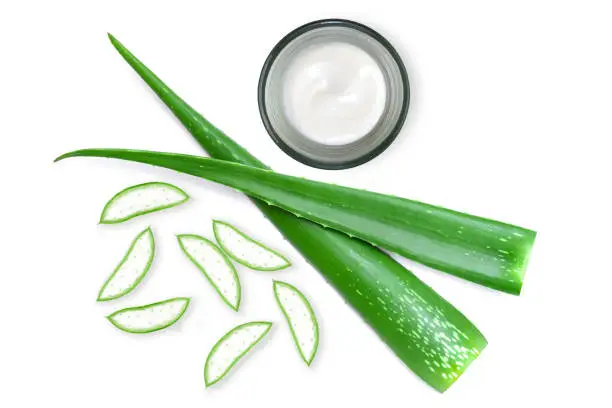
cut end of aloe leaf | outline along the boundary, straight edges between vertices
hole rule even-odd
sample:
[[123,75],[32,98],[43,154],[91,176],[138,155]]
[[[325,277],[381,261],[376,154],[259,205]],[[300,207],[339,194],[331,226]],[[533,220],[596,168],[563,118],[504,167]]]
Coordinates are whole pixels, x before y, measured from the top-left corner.
[[537,232],[529,230],[524,231],[523,245],[520,249],[516,257],[516,265],[514,274],[516,281],[512,294],[520,295],[523,285],[528,266],[537,234]]
[[434,386],[438,391],[443,393],[455,383],[465,372],[468,366],[472,364],[487,346],[487,342],[486,339],[482,338],[480,343],[468,350],[466,349],[457,349],[450,357],[455,360],[457,355],[462,355],[460,361],[463,363],[454,367],[456,368],[449,368],[450,364],[445,365],[444,362],[440,363],[440,367],[435,366],[435,363],[429,367],[432,369],[441,370],[440,376],[442,377],[442,381],[436,386]]
[[132,242],[127,252],[112,274],[103,285],[99,292],[97,301],[107,301],[119,298],[129,293],[137,287],[139,283],[143,280],[150,268],[154,257],[155,248],[154,237],[150,228],[147,228],[138,235]]
[[177,236],[178,241],[181,248],[184,253],[190,260],[204,275],[224,301],[229,306],[237,312],[239,308],[241,299],[241,287],[238,275],[232,263],[227,257],[214,243],[207,239],[197,235],[187,234]]
[[211,386],[224,378],[234,365],[258,343],[262,340],[269,331],[272,325],[272,322],[250,322],[237,326],[224,335],[213,347],[207,357],[204,370],[204,375],[206,387]]
[[417,327],[411,335],[417,336],[417,348],[425,353],[425,357],[422,362],[426,371],[419,372],[419,376],[425,380],[433,387],[440,392],[444,392],[449,388],[464,374],[467,369],[480,355],[488,343],[485,337],[475,329],[470,333],[446,322],[434,318],[432,322],[428,320],[422,328]]
[[129,187],[116,194],[105,206],[100,217],[100,224],[114,224],[126,221],[138,216],[174,207],[187,201],[189,197],[183,190],[171,184],[160,182],[150,182]]
[[289,325],[293,339],[303,360],[309,367],[312,362],[317,351],[319,340],[319,331],[317,319],[310,304],[303,294],[295,287],[287,283],[279,281],[274,281],[273,286],[275,297]]
[[213,228],[215,237],[221,248],[233,259],[237,262],[251,269],[263,271],[274,271],[284,269],[291,265],[288,259],[276,251],[269,248],[246,235],[231,224],[217,220],[213,220]]
[[184,314],[190,302],[189,298],[178,297],[180,298],[173,298],[143,306],[133,307],[128,308],[117,311],[106,318],[116,327],[126,332],[137,334],[150,333],[164,329],[176,323]]

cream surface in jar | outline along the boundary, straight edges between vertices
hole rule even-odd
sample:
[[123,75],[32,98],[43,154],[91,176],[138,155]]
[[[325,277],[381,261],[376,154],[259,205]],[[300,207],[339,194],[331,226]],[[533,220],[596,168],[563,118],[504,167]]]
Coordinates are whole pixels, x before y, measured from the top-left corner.
[[312,45],[301,50],[293,59],[285,72],[283,80],[283,108],[291,124],[307,138],[325,145],[345,145],[356,141],[368,134],[379,121],[385,109],[387,92],[384,75],[378,64],[366,51],[352,44],[341,42],[334,42],[325,44]]

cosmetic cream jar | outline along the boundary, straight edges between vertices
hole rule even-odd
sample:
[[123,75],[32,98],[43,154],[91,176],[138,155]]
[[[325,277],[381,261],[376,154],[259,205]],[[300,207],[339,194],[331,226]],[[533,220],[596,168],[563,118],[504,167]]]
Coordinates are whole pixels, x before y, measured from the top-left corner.
[[369,161],[385,150],[397,136],[406,118],[410,97],[408,77],[400,56],[387,40],[369,27],[353,21],[333,19],[312,22],[300,27],[285,36],[272,50],[263,67],[260,77],[258,91],[259,109],[264,126],[277,145],[294,159],[311,166],[326,169],[340,169],[353,167]]

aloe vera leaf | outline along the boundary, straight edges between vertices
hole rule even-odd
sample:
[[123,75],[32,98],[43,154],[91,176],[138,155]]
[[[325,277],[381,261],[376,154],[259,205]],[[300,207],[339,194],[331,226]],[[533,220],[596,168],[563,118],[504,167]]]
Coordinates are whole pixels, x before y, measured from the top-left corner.
[[[460,312],[428,286],[388,255],[363,241],[350,238],[345,234],[297,217],[277,207],[271,206],[260,200],[253,200],[258,208],[326,279],[361,316],[407,367],[431,386],[441,392],[449,388],[486,346],[486,340],[477,328]],[[216,158],[262,168],[267,168],[264,164],[206,120],[179,97],[113,37],[109,35],[112,43],[122,56],[170,109],[209,154]],[[429,325],[435,321],[435,329]]]
[[276,251],[255,240],[248,236],[231,224],[217,220],[213,220],[213,231],[218,244],[227,255],[237,262],[253,270],[268,271],[275,271],[287,268],[291,265],[288,259]]
[[294,177],[226,161],[179,154],[115,149],[90,149],[68,153],[63,157],[80,156],[108,157],[139,162],[172,169],[226,185],[292,213],[328,227],[336,229],[429,266],[486,286],[514,294],[520,293],[529,254],[535,238],[535,232],[519,227],[402,198]]
[[303,361],[309,366],[314,358],[317,351],[319,340],[319,329],[317,320],[313,310],[310,304],[304,295],[294,286],[282,281],[273,281],[274,296],[289,326],[294,342]]
[[153,233],[149,227],[139,234],[132,242],[128,250],[119,264],[111,275],[103,285],[99,292],[97,301],[107,301],[119,298],[133,291],[144,278],[151,266],[154,257],[155,249],[155,243]]
[[241,299],[241,288],[240,281],[234,266],[224,253],[211,241],[198,235],[186,234],[176,236],[183,252],[187,257],[203,274],[225,303],[234,310],[238,311]]
[[272,326],[271,322],[249,322],[235,327],[228,332],[218,340],[209,353],[205,363],[204,373],[205,383],[207,387],[211,386],[223,379],[235,364],[266,336]]
[[115,195],[107,202],[100,217],[100,224],[114,224],[123,222],[129,220],[138,216],[174,207],[188,200],[189,196],[181,189],[171,184],[160,182],[149,182],[126,188]]
[[184,314],[190,302],[190,298],[178,297],[146,305],[126,308],[115,312],[106,318],[116,327],[123,331],[136,334],[150,333],[164,329],[176,323]]

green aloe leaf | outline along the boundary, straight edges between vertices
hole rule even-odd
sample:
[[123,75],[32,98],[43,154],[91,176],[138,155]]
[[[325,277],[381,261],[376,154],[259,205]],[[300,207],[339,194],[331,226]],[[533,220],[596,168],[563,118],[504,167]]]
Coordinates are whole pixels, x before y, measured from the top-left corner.
[[402,198],[294,177],[227,161],[180,154],[114,149],[88,149],[68,153],[60,157],[89,156],[113,158],[139,162],[175,170],[226,185],[297,215],[356,237],[429,266],[493,288],[516,294],[520,293],[527,262],[535,237],[535,232],[519,227]]
[[[254,198],[254,202],[262,212],[294,246],[325,278],[404,363],[428,384],[441,392],[449,388],[486,346],[487,341],[477,328],[459,311],[413,274],[388,255],[362,240],[352,239],[345,234],[298,217],[275,206],[271,206]],[[122,56],[170,109],[200,144],[212,157],[260,168],[267,168],[263,163],[209,122],[186,103],[122,45],[113,37],[109,35],[112,43]]]

